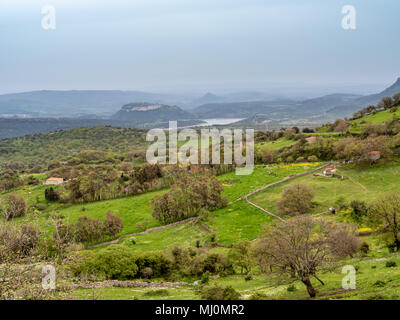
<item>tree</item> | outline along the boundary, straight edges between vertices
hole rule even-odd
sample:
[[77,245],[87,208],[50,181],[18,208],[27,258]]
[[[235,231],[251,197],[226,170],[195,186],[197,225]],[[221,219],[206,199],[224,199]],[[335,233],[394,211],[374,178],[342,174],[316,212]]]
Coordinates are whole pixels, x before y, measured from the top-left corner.
[[379,198],[373,202],[370,206],[368,211],[368,215],[372,224],[380,228],[380,232],[389,235],[389,246],[393,246],[396,250],[396,251],[400,251],[400,193],[389,193]]
[[[355,235],[350,233],[348,229],[343,227],[337,233],[337,225],[328,223],[320,219],[314,219],[308,215],[304,215],[295,217],[285,222],[281,222],[269,228],[264,237],[257,245],[257,253],[263,255],[263,269],[269,269],[272,273],[289,275],[293,278],[299,279],[306,287],[308,293],[312,298],[316,296],[316,291],[311,282],[311,276],[316,279],[324,286],[324,282],[316,276],[318,271],[328,268],[331,263],[342,258],[347,254],[357,252],[353,247],[343,246],[343,241],[340,240],[340,236],[345,236],[346,239],[351,239],[354,243]],[[268,264],[268,268],[264,267]]]
[[5,220],[10,220],[14,218],[20,217],[25,215],[27,208],[27,204],[25,199],[21,197],[18,196],[17,193],[11,193],[10,195],[5,198],[5,205],[3,205],[2,212],[3,216]]
[[394,103],[395,105],[400,104],[400,92],[396,94],[393,96]]
[[252,263],[251,246],[251,242],[248,240],[243,240],[233,245],[229,252],[228,257],[232,264],[237,266],[241,268],[241,273],[243,274],[244,269],[245,270],[247,274],[251,269]]
[[53,202],[58,201],[60,200],[60,196],[58,192],[51,187],[45,190],[45,200]]
[[282,214],[303,214],[307,212],[312,206],[312,200],[315,195],[312,189],[306,185],[300,184],[296,184],[287,187],[283,190],[282,197],[280,201],[278,201],[278,208]]
[[152,201],[153,213],[153,217],[163,223],[169,223],[185,219],[190,217],[197,216],[204,210],[213,210],[226,206],[226,200],[221,194],[223,190],[221,182],[212,175],[204,174],[199,175],[187,174],[181,174],[169,192],[154,197]]
[[383,97],[379,103],[378,102],[378,107],[381,108],[385,109],[385,110],[389,109],[393,106],[394,102],[392,98],[390,97],[384,97],[384,99]]
[[122,231],[123,227],[122,219],[120,217],[113,215],[111,211],[108,211],[106,215],[105,228],[105,233],[110,236],[114,236],[120,232]]
[[346,132],[348,131],[350,126],[349,123],[342,119],[338,119],[333,123],[332,127],[333,131],[342,132]]

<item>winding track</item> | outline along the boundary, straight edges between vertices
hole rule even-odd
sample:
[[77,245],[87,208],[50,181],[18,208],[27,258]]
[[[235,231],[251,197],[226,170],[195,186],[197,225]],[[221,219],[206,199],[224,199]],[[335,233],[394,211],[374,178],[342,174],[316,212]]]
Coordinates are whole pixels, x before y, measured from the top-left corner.
[[[284,219],[265,209],[251,202],[248,198],[249,197],[259,192],[267,189],[273,186],[304,176],[308,175],[332,165],[332,161],[328,163],[315,169],[302,173],[290,176],[278,181],[259,188],[243,196],[228,204],[230,205],[239,201],[244,200],[249,204],[258,209],[283,222],[285,222]],[[113,244],[117,244],[121,240],[125,238],[133,236],[137,236],[147,234],[154,231],[165,229],[191,221],[196,222],[200,217],[193,217],[187,219],[172,223],[167,225],[150,228],[142,232],[123,235],[116,239],[110,241],[104,242],[97,244],[88,246],[85,248],[95,248]]]

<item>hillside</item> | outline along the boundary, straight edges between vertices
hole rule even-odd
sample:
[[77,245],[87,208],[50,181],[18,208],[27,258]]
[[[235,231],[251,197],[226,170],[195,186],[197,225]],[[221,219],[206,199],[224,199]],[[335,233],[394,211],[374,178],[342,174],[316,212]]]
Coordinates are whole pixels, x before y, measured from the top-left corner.
[[176,106],[160,104],[148,103],[145,102],[141,103],[133,103],[127,104],[122,107],[120,111],[113,115],[112,118],[118,120],[130,120],[140,122],[154,122],[174,120],[192,119],[195,117],[188,112],[187,112]]
[[348,104],[342,105],[337,106],[327,111],[328,114],[336,115],[334,116],[339,117],[347,117],[352,115],[352,114],[360,109],[369,105],[374,105],[378,103],[382,98],[387,97],[391,97],[396,93],[400,92],[400,76],[394,84],[379,93],[361,97]]
[[45,167],[53,161],[76,157],[84,150],[96,150],[107,153],[123,153],[136,150],[142,150],[146,147],[145,132],[141,130],[109,127],[82,127],[68,130],[62,130],[55,132],[44,134],[27,135],[23,137],[0,140],[0,168],[9,166],[19,168],[32,168],[39,165]]

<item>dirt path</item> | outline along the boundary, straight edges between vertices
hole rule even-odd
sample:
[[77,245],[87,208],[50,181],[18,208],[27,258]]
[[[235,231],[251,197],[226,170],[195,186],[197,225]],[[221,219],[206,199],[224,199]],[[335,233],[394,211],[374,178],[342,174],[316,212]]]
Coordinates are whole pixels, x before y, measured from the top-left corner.
[[123,235],[116,239],[110,241],[104,242],[98,244],[87,246],[87,248],[93,248],[114,244],[116,244],[121,240],[128,237],[137,236],[147,234],[154,231],[165,229],[178,225],[192,221],[196,221],[200,218],[198,217],[194,217],[176,222],[166,225],[150,228],[142,232]]
[[189,284],[188,283],[182,282],[174,282],[154,283],[138,281],[127,281],[111,280],[106,281],[96,282],[87,282],[73,283],[70,288],[77,289],[92,289],[96,288],[115,287],[123,287],[132,288],[136,287],[143,288],[168,288],[181,287]]
[[[330,163],[326,164],[325,165],[309,171],[295,175],[287,177],[279,181],[270,184],[259,188],[252,192],[251,192],[232,202],[233,203],[237,202],[241,200],[247,200],[245,201],[254,207],[268,214],[273,217],[278,219],[283,222],[287,222],[284,219],[273,213],[255,204],[247,198],[259,192],[267,189],[271,187],[297,178],[300,177],[308,175],[332,165],[331,161]],[[321,215],[330,211],[326,211],[319,214],[317,215]]]
[[[234,201],[229,203],[228,205],[235,203],[242,200],[246,200],[249,204],[266,213],[282,221],[286,221],[278,216],[249,201],[247,198],[259,192],[267,189],[271,187],[294,179],[300,177],[308,175],[332,165],[332,163],[329,163],[322,166],[312,170],[306,172],[291,176],[285,178],[281,180],[259,188],[239,198]],[[104,242],[98,244],[87,246],[87,248],[95,248],[113,244],[117,244],[121,240],[128,237],[137,236],[147,234],[154,231],[165,229],[188,222],[193,221],[197,221],[200,217],[193,217],[173,223],[167,225],[150,228],[142,232],[123,235],[116,239],[110,241]]]
[[247,202],[248,203],[254,207],[272,216],[273,217],[278,219],[283,222],[287,222],[284,219],[276,215],[271,212],[270,212],[263,208],[249,201],[247,197],[245,199]]
[[362,184],[358,181],[352,178],[351,176],[347,175],[342,175],[345,177],[349,178],[349,180],[350,180],[354,183],[359,185],[364,191],[368,191],[368,189]]

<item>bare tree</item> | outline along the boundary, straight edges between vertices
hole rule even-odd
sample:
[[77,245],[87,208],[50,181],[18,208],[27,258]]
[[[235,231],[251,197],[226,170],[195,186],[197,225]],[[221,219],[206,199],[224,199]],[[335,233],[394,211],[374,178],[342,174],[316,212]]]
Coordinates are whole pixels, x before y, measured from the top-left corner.
[[381,232],[390,235],[390,240],[398,252],[400,249],[400,193],[396,193],[390,193],[383,196],[374,201],[370,206],[368,212],[371,223],[379,227]]
[[268,269],[273,273],[282,274],[287,274],[294,278],[299,279],[306,287],[310,297],[316,297],[316,292],[311,281],[312,276],[324,285],[324,282],[318,278],[317,273],[320,269],[326,268],[333,262],[353,252],[359,248],[343,246],[343,243],[338,243],[339,235],[343,236],[354,241],[355,235],[350,233],[350,231],[343,228],[339,233],[334,231],[337,226],[328,223],[320,219],[314,219],[308,215],[302,215],[281,223],[267,230],[265,238],[256,244],[258,254],[263,256],[262,262],[264,271]]
[[10,220],[14,218],[20,217],[25,215],[27,208],[27,204],[25,199],[21,197],[20,197],[15,193],[13,193],[6,197],[4,202],[5,202],[2,206],[2,213],[5,220]]

